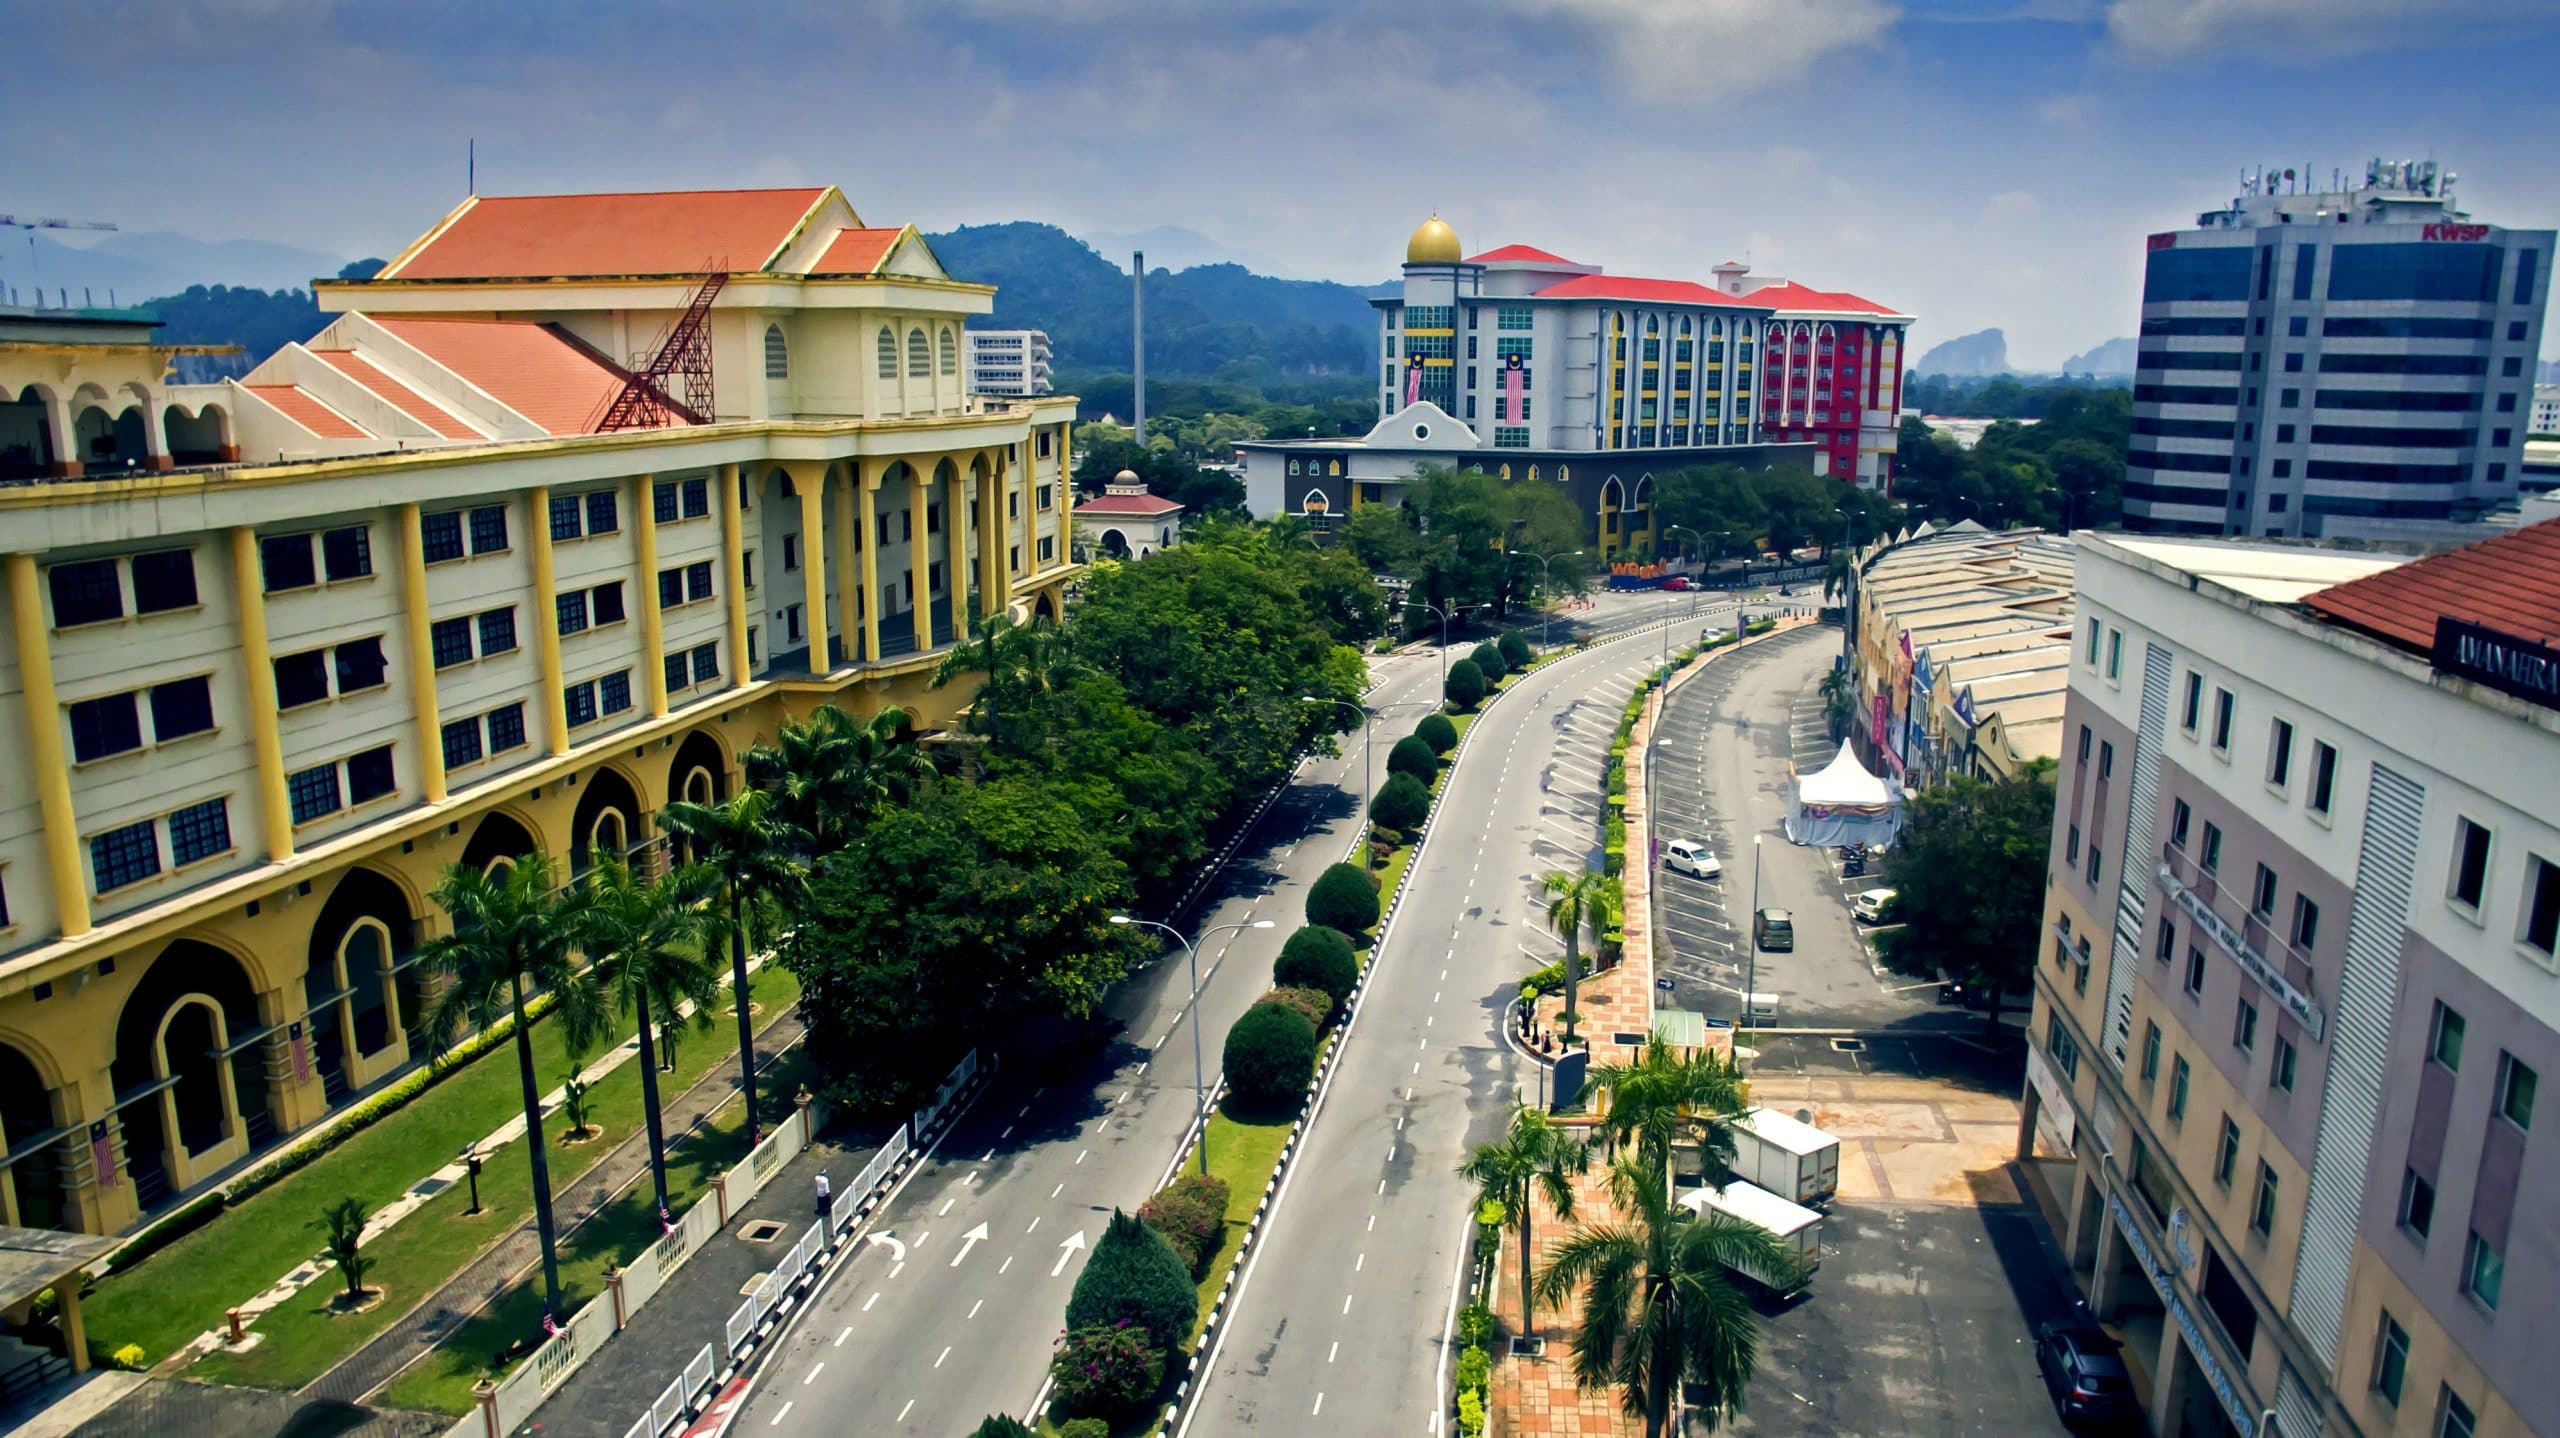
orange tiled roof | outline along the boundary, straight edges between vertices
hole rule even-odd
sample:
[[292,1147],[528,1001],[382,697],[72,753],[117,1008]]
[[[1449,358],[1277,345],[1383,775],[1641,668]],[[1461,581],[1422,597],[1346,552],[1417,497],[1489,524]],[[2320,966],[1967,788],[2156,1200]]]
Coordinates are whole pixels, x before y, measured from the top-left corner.
[[2321,617],[2422,654],[2431,652],[2438,618],[2452,617],[2560,648],[2560,519],[2517,528],[2504,534],[2314,592],[2303,599],[2304,606]]
[[822,188],[474,198],[379,278],[429,280],[699,274],[712,267],[740,273],[762,269],[828,192]]
[[377,314],[370,317],[375,323],[553,435],[585,434],[624,381],[585,351],[542,325],[526,322],[421,318]]
[[1077,515],[1149,517],[1183,509],[1183,504],[1150,494],[1106,494],[1075,504],[1074,511]]
[[868,275],[874,273],[887,258],[904,232],[902,227],[847,229],[839,232],[809,272],[821,275]]
[[1784,312],[1804,312],[1827,313],[1837,312],[1888,315],[1897,313],[1882,305],[1847,292],[1822,292],[1794,282],[1783,282],[1747,292],[1744,298]]
[[253,394],[313,434],[326,439],[363,439],[368,437],[364,430],[299,387],[287,384],[261,384],[244,386]]
[[444,409],[388,375],[351,350],[315,349],[310,352],[443,438],[468,441],[485,437]]

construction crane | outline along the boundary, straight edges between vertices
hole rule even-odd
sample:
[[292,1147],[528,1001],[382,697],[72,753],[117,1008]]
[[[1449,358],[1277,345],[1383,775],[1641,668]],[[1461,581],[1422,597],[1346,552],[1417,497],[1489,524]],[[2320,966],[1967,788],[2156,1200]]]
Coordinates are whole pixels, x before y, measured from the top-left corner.
[[[30,279],[34,279],[36,230],[61,230],[116,231],[119,227],[113,223],[46,217],[0,214],[0,228],[20,229],[26,231],[30,249]],[[38,307],[41,308],[41,287],[36,285]]]

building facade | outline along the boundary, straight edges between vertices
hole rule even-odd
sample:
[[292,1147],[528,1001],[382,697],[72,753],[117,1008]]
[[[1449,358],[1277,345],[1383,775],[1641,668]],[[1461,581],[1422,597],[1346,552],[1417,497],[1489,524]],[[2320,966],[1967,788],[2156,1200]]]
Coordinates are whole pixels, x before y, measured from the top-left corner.
[[2155,532],[2384,539],[2475,520],[2517,496],[2555,234],[2476,223],[2454,205],[2451,177],[2429,162],[2373,162],[2358,189],[2294,190],[2272,177],[2253,178],[2227,207],[2199,215],[2197,227],[2149,237],[2124,503],[2128,528]]
[[1359,503],[1385,501],[1423,465],[1471,465],[1518,480],[1559,483],[1593,519],[1593,538],[1605,553],[1656,551],[1651,476],[1692,465],[1721,462],[1794,465],[1867,487],[1889,487],[1899,393],[1901,335],[1912,320],[1863,299],[1750,276],[1746,265],[1717,266],[1714,284],[1616,275],[1522,244],[1465,256],[1455,232],[1435,215],[1410,237],[1400,294],[1372,301],[1379,311],[1379,424],[1362,439],[1245,444],[1249,506],[1258,514],[1294,512],[1324,523]]
[[[444,921],[426,897],[444,871],[542,851],[575,869],[593,849],[655,857],[654,816],[665,803],[733,793],[746,749],[818,704],[910,706],[930,728],[967,696],[930,687],[932,669],[972,613],[1058,614],[1067,576],[1070,399],[995,402],[966,392],[957,336],[993,291],[949,278],[911,229],[872,229],[831,189],[468,200],[372,280],[321,285],[330,327],[224,385],[90,389],[117,357],[11,350],[0,389],[164,433],[173,467],[0,488],[0,1141],[0,1222],[114,1232],[183,1199],[283,1137],[320,1123],[417,1057],[424,990],[415,951]],[[634,404],[634,374],[675,348],[688,359]]]
[[2035,530],[1989,531],[1969,520],[1940,529],[1926,527],[1886,539],[1861,551],[1853,596],[1857,616],[1849,655],[1853,688],[1849,730],[1871,772],[1890,775],[1915,788],[1958,773],[1993,778],[2013,776],[2037,760],[2058,758],[2072,627],[2073,540]]
[[1185,505],[1150,493],[1136,472],[1124,469],[1106,486],[1104,494],[1077,504],[1073,512],[1077,558],[1081,561],[1099,557],[1118,559],[1142,558],[1178,543]]
[[2542,524],[2418,562],[2229,542],[2080,535],[2075,640],[2020,1147],[2052,1155],[2067,1251],[2098,1315],[2121,1326],[2150,1390],[2155,1433],[2253,1433],[2268,1410],[2285,1435],[2519,1435],[2549,1431],[2560,1382],[2540,1343],[2560,1269],[2560,1226],[2549,1198],[2560,1164],[2535,1101],[2538,1075],[2560,1061],[2560,835],[2548,799],[2560,790],[2560,594],[2560,525]]
[[2533,388],[2530,427],[2531,434],[2540,437],[2560,436],[2560,384],[2538,384]]
[[1046,395],[1052,392],[1050,337],[1044,331],[1027,329],[997,330],[971,329],[964,333],[970,390],[974,393],[1020,397]]

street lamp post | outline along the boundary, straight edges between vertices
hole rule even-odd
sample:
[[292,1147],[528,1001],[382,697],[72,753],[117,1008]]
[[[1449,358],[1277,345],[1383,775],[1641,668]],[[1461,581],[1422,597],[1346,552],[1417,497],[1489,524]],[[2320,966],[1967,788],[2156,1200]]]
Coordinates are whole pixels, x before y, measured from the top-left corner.
[[[1444,701],[1447,670],[1447,628],[1451,612],[1434,605],[1410,600],[1407,607],[1419,607],[1439,617],[1441,635],[1440,650],[1440,667]],[[1471,612],[1485,605],[1457,606],[1457,612]]]
[[1361,822],[1366,825],[1373,797],[1371,790],[1373,773],[1371,743],[1373,714],[1364,706],[1342,700],[1306,695],[1300,697],[1303,704],[1353,708],[1360,717],[1360,728],[1363,735],[1363,803],[1361,811]]
[[1550,555],[1540,555],[1525,551],[1515,551],[1515,557],[1525,557],[1538,561],[1542,567],[1541,595],[1542,627],[1541,650],[1551,646],[1551,575],[1548,567],[1552,558],[1583,555],[1583,550],[1556,552]]
[[[1200,991],[1196,949],[1192,941],[1170,926],[1159,922],[1134,918],[1124,914],[1109,915],[1109,922],[1115,925],[1155,928],[1173,936],[1186,949],[1191,985],[1190,1009],[1195,1061],[1195,1118],[1201,1125],[1199,1148],[1200,1173],[1207,1174],[1208,1166],[1205,1097],[1205,1066],[1200,1025]],[[1246,929],[1271,929],[1274,921],[1265,919],[1217,926],[1202,932],[1199,937],[1204,941],[1215,934]]]

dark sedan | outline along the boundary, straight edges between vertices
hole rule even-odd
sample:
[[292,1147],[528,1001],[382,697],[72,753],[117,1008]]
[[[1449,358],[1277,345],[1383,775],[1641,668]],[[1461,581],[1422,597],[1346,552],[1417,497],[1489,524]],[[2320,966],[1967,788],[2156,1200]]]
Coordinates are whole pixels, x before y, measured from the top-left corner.
[[2071,1426],[2110,1430],[2139,1428],[2139,1411],[2128,1372],[2121,1360],[2116,1342],[2101,1330],[2087,1323],[2050,1323],[2038,1329],[2037,1362],[2061,1419]]

